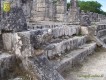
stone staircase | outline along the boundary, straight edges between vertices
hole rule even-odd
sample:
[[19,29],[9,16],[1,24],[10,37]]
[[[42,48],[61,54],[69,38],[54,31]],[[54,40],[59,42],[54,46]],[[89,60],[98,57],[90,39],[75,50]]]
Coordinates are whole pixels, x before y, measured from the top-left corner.
[[[80,33],[80,26],[76,25],[61,25],[63,26],[57,25],[59,26],[51,27],[45,27],[41,29],[39,28],[34,29],[36,30],[31,30],[27,31],[12,33],[5,33],[2,35],[4,39],[3,40],[4,46],[5,44],[5,49],[9,49],[7,50],[11,52],[15,52],[12,54],[14,54],[21,59],[23,67],[24,67],[25,71],[32,75],[33,79],[36,80],[36,78],[42,80],[64,80],[64,79],[61,75],[61,73],[71,67],[72,69],[74,66],[74,65],[78,64],[84,60],[89,54],[92,54],[96,47],[96,43],[94,42],[88,42],[87,37],[89,36],[85,35],[79,35]],[[8,40],[5,41],[5,37],[8,37]],[[8,44],[7,46],[7,42],[11,44],[10,45]]]
[[55,63],[54,64],[56,69],[61,73],[65,70],[70,69],[68,68],[73,68],[75,64],[76,65],[79,64],[90,54],[94,52],[95,47],[95,43],[90,43],[92,44],[84,44],[84,45],[79,47],[79,48],[74,50],[67,53],[63,56],[60,58],[51,62]]
[[47,56],[54,67],[54,69],[55,69],[59,72],[61,73],[65,70],[69,68],[74,66],[74,65],[78,64],[84,60],[84,58],[86,58],[89,54],[93,53],[96,47],[96,43],[95,42],[87,43],[87,35],[81,36],[82,35],[78,36],[77,34],[75,35],[73,35],[67,39],[63,39],[62,41],[56,42],[48,45],[46,50],[47,50],[46,52]]
[[5,52],[4,54],[4,52],[0,52],[0,80],[7,80],[11,77],[12,79],[12,77],[17,75],[16,70],[16,69],[18,66],[18,60],[14,54],[10,54]]
[[95,24],[97,25],[89,27],[88,26],[89,35],[91,39],[92,40],[96,42],[98,46],[102,46],[102,47],[106,48],[105,40],[106,38],[105,39],[106,31],[106,23],[105,25],[104,21],[100,22]]
[[[51,74],[52,76],[51,78],[47,76],[45,76],[46,78],[44,79],[49,80],[53,80],[51,79],[56,80],[56,79],[60,80],[63,80],[62,76],[57,76],[59,77],[61,78],[53,78],[55,77],[57,77],[55,76],[53,77],[54,72],[55,69],[56,70],[60,73],[57,74],[57,71],[55,74],[59,75],[60,74],[65,70],[71,67],[72,67],[73,69],[74,65],[78,64],[84,60],[88,55],[93,53],[96,47],[96,43],[94,42],[87,43],[87,35],[78,35],[80,31],[80,27],[77,25],[72,25],[74,26],[70,25],[72,26],[63,25],[63,26],[51,28],[47,28],[41,29],[41,33],[43,29],[44,30],[44,34],[43,32],[39,37],[40,38],[42,35],[42,39],[40,46],[42,43],[42,48],[37,46],[35,43],[36,46],[33,47],[35,47],[35,51],[37,51],[36,49],[44,50],[43,51],[43,56],[45,56],[45,60],[46,60],[50,61],[48,62],[51,67],[52,65],[52,68],[51,68],[53,71],[50,72],[49,68],[45,73],[44,73],[45,71],[41,72],[45,74]],[[34,53],[38,56],[42,56],[42,52],[36,53],[36,52]],[[48,36],[44,38],[45,35],[48,35],[49,33],[49,37],[51,35],[52,37],[48,39],[47,40]],[[32,39],[35,41],[41,39],[37,39],[35,40],[34,39],[34,38]],[[43,65],[42,66],[46,65],[46,63],[44,64],[42,63]],[[39,62],[37,64],[41,63],[42,62],[37,61]],[[36,33],[36,32],[37,31],[33,32]],[[38,43],[40,42],[38,41],[37,41]],[[45,34],[46,32],[47,34]],[[36,35],[32,36],[34,37],[34,36]],[[43,60],[42,61],[43,63]],[[47,69],[47,66],[46,67]]]

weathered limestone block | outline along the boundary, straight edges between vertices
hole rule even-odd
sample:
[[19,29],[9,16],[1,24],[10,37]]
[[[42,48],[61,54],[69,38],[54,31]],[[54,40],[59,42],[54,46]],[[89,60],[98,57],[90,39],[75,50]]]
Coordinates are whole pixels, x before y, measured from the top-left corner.
[[55,38],[59,36],[57,36],[58,34],[58,28],[54,28],[52,31],[53,37],[55,37]]
[[69,37],[75,34],[78,34],[79,32],[79,27],[78,26],[76,27],[77,26],[73,27],[64,26],[60,27],[54,28],[52,30],[53,37],[56,38],[64,36],[69,36]]
[[[30,18],[31,14],[32,5],[32,1],[30,0],[1,0],[2,2],[7,1],[9,1],[11,4],[11,8],[13,8],[17,7],[22,9],[24,14],[25,18],[28,18],[26,19]],[[3,5],[2,4],[2,6],[3,6]]]
[[[36,0],[35,5],[36,3],[35,9],[36,7],[35,11],[35,15],[33,15],[34,20],[38,21],[49,20],[50,20],[49,15],[49,7],[50,3],[49,5],[50,1],[48,0]],[[34,9],[34,8],[33,7],[33,9]],[[39,16],[39,14],[40,14],[40,15]]]
[[7,31],[20,31],[27,30],[27,26],[25,16],[24,18],[24,14],[22,10],[23,9],[18,8],[15,8],[11,9],[11,13],[10,11],[8,18],[7,19],[5,18],[2,19],[1,24],[1,29]]
[[[61,73],[65,71],[63,70],[67,70],[71,68],[75,67],[75,65],[77,65],[83,61],[88,55],[93,53],[96,47],[96,43],[93,43],[89,44],[85,44],[85,46],[83,46],[79,49],[76,50],[76,49],[72,51],[71,51],[67,54],[65,55],[67,56],[61,57],[63,58],[59,61],[54,62],[55,64],[58,64],[53,68],[56,68],[59,73]],[[56,62],[57,62],[58,63],[56,63]],[[65,66],[66,65],[68,66]]]
[[48,57],[46,57],[43,55],[41,55],[41,56],[29,58],[25,61],[22,62],[27,64],[24,64],[24,67],[26,67],[26,71],[32,74],[34,78],[34,80],[64,80],[64,78],[54,69],[53,68],[53,67],[47,58]]
[[80,9],[78,7],[78,1],[76,0],[71,0],[71,4],[68,15],[68,22],[70,22],[74,24],[78,23],[76,24],[80,23],[79,22],[80,17],[79,19],[80,13],[79,15]]
[[[43,46],[44,45],[49,42],[51,41],[52,37],[52,30],[50,29],[45,29],[41,30],[29,31],[24,32],[10,33],[3,33],[2,37],[3,41],[4,49],[8,51],[14,51],[15,49],[16,54],[20,56],[22,55],[23,56],[25,52],[26,54],[26,56],[31,56],[32,55],[31,52],[33,48],[37,49],[41,49]],[[20,54],[17,53],[22,53]]]
[[62,43],[55,43],[50,45],[53,46],[51,49],[47,50],[47,55],[49,59],[51,59],[55,56],[57,56],[61,55],[62,49]]
[[86,11],[88,12],[86,13],[89,17],[90,21],[93,21],[93,16],[92,18],[93,12]]
[[65,0],[57,0],[56,7],[56,20],[62,22],[60,21],[64,21],[65,17],[65,14],[67,10],[67,6],[66,8],[67,4],[67,1]]
[[70,40],[67,40],[67,47],[66,48],[68,52],[71,48],[71,45]]
[[[1,28],[1,30],[10,31],[20,31],[27,30],[27,26],[25,16],[22,8],[20,7],[22,6],[15,6],[19,4],[16,3],[19,1],[16,1],[11,4],[11,8],[10,12],[6,13],[2,11],[2,15],[1,13],[2,17],[0,30]],[[11,3],[11,0],[10,1]],[[2,4],[3,6],[3,3]],[[15,5],[14,6],[14,4],[15,4]]]
[[99,38],[105,36],[106,34],[106,29],[98,31],[97,35]]
[[27,19],[29,19],[31,16],[31,11],[33,6],[32,5],[32,1],[34,0],[19,0],[20,4],[23,4],[21,5],[23,10],[23,11],[26,18]]
[[[64,14],[63,8],[64,9],[64,6],[57,6],[57,9],[58,11],[57,11],[58,14]],[[63,12],[62,11],[63,11]]]
[[95,28],[95,32],[96,36],[100,38],[101,37],[105,36],[106,34],[106,25],[104,24],[100,24]]
[[106,19],[106,16],[101,14],[98,14],[98,19],[101,21],[105,19]]
[[15,54],[21,58],[24,58],[33,56],[33,51],[34,53],[33,48],[31,44],[30,33],[31,32],[20,32],[18,33],[14,33],[13,36],[14,44],[13,42],[14,48],[14,50]]
[[[83,61],[86,57],[94,52],[96,47],[96,43],[91,43],[91,44],[86,46],[82,46],[83,49],[81,50],[79,50],[79,54],[78,54],[75,56],[74,57],[72,60],[72,64],[73,66]],[[76,52],[77,52],[77,51],[76,50]]]
[[49,17],[51,21],[55,21],[56,19],[55,20],[56,12],[56,5],[54,1],[55,0],[48,0],[50,1],[49,4]]
[[66,52],[67,51],[68,41],[69,40],[66,40],[62,42],[64,47],[63,50]]
[[91,24],[91,22],[88,15],[83,15],[81,16],[80,25],[83,26],[90,26]]
[[2,34],[3,44],[3,49],[5,49],[7,51],[12,51],[12,47],[13,47],[12,43],[13,41],[13,37],[12,33],[4,33]]
[[98,13],[93,13],[92,18],[93,20],[91,21],[96,22],[98,21]]
[[69,30],[67,26],[62,28],[64,28],[64,35],[66,35],[67,37]]
[[0,56],[0,80],[5,80],[10,79],[8,78],[15,76],[13,75],[17,75],[15,73],[15,69],[17,65],[17,58],[13,55],[11,55],[7,53],[1,53]]
[[88,55],[93,53],[94,52],[96,47],[96,42],[93,46],[93,43],[92,45],[89,49],[88,52],[89,50],[89,54]]
[[64,35],[64,30],[61,26],[60,35]]
[[96,29],[97,32],[101,30],[106,29],[106,25],[104,24],[99,24]]
[[81,34],[84,35],[88,35],[89,34],[88,29],[89,28],[81,26]]
[[78,47],[78,40],[79,39],[75,38],[73,40],[73,49]]
[[[55,29],[57,32],[54,31],[54,34],[52,33],[52,29],[46,29],[31,31],[21,32],[15,33],[3,34],[3,41],[5,49],[9,51],[14,50],[15,50],[15,53],[19,56],[23,56],[23,57],[27,56],[31,56],[33,52],[33,48],[36,49],[42,49],[44,45],[51,41],[52,37],[53,39],[52,35],[56,34],[55,35],[55,37],[60,37],[64,35],[69,36],[68,35],[70,36],[75,33],[76,33],[76,28],[72,27],[68,27],[66,26],[66,32],[65,30],[65,27],[62,28],[62,27],[57,28],[59,29],[55,28]],[[62,47],[64,48],[61,49],[55,48],[58,49],[57,52],[55,52],[52,54],[59,53],[61,52],[58,50],[61,50],[62,54],[67,48],[69,51],[70,46],[68,45],[69,43],[70,42],[66,40],[66,42],[62,42],[61,45],[66,45]],[[73,29],[71,30],[75,32],[71,33],[71,35],[69,35],[70,30],[69,28]],[[8,36],[9,38],[9,39],[7,42],[6,40]],[[60,31],[64,31],[65,31],[64,33],[63,35],[63,32]],[[5,44],[7,43],[10,45]],[[60,43],[59,45],[57,44],[55,44],[58,45],[59,47]],[[17,54],[20,53],[22,54]]]
[[42,45],[49,42],[52,38],[52,30],[50,29],[45,29],[41,30],[38,30],[29,32],[31,33],[31,42],[32,46],[36,49],[42,48]]
[[[12,80],[23,80],[23,79],[18,77],[18,78],[11,79]],[[10,80],[10,79],[9,79],[9,80]]]
[[45,8],[37,8],[37,11],[42,12],[46,11],[45,10]]
[[[68,39],[69,40],[64,40],[58,43],[54,43],[47,46],[51,48],[47,49],[49,48],[46,48],[47,52],[47,54],[48,58],[52,59],[53,58],[56,56],[61,56],[59,55],[66,53],[64,52],[72,50],[76,48],[77,48],[82,45],[86,42],[86,36],[81,36],[83,37],[76,37]],[[52,47],[50,47],[50,46],[51,46]]]
[[60,22],[62,22],[64,19],[64,15],[62,14],[56,14],[56,20]]
[[[33,52],[34,52],[33,50],[32,43],[33,45],[32,41],[31,43],[32,37],[31,38],[32,32],[28,31],[24,32],[20,32],[16,33],[13,34],[14,46],[14,51],[17,56],[22,60],[22,63],[24,67],[27,72],[33,75],[34,79],[34,80],[38,79],[41,80],[45,80],[43,79],[48,80],[52,79],[55,80],[64,80],[62,76],[55,70],[53,68],[50,64],[47,58],[48,57],[43,56],[45,55],[38,56],[36,57]],[[36,33],[35,37],[37,35]],[[46,71],[46,75],[45,73]],[[36,45],[36,42],[35,43]]]

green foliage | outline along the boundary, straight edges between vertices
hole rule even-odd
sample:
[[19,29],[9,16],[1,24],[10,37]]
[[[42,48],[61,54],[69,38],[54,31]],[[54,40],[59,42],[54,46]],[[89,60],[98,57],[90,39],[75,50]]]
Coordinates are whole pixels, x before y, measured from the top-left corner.
[[54,5],[56,2],[57,4],[57,0],[53,0]]
[[84,10],[86,13],[88,11],[93,12],[100,13],[102,5],[96,1],[79,1],[78,3],[81,10]]
[[67,3],[67,11],[70,7],[70,3]]
[[106,15],[106,12],[102,11],[101,10],[100,14]]
[[[78,7],[79,5],[80,9],[85,11],[86,13],[88,11],[97,13],[106,15],[106,12],[102,11],[104,10],[101,10],[102,5],[98,2],[96,1],[81,1],[79,0],[78,3]],[[70,3],[67,3],[67,8],[71,7],[70,6]]]

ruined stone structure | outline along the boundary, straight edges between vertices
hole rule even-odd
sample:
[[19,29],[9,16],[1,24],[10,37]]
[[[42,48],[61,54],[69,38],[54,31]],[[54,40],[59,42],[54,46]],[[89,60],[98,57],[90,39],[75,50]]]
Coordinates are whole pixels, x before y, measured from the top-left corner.
[[56,7],[56,20],[59,21],[64,21],[66,15],[65,14],[67,10],[67,6],[66,8],[67,4],[67,0],[57,0]]
[[[57,1],[53,0],[39,0],[41,1],[37,0],[25,0],[27,1],[21,0],[15,1],[9,0],[12,2],[14,2],[14,4],[10,6],[14,6],[14,5],[18,7],[21,7],[24,13],[25,17],[27,21],[30,21],[30,19],[33,21],[54,21],[61,22],[68,21],[70,23],[77,23],[81,21],[79,20],[83,17],[81,12],[80,11],[79,7],[77,5],[77,0],[71,0],[71,5],[69,11],[67,11],[67,0],[55,0]],[[101,19],[101,20],[105,18],[106,17],[95,13],[89,12],[88,12],[85,14],[89,16],[87,17],[89,17],[91,22],[93,21],[93,22],[97,21]],[[4,15],[3,13],[2,17],[3,19],[3,15]]]
[[40,19],[40,21],[49,20],[49,2],[50,4],[49,0],[36,0],[35,4],[32,5],[35,5],[33,9],[35,8],[35,13],[33,17],[35,17],[35,20],[39,21]]
[[52,0],[41,0],[43,1],[36,0],[36,2],[35,0],[33,4],[34,6],[33,7],[34,11],[33,12],[33,16],[35,21],[46,21],[44,20],[48,21],[52,21],[50,20],[55,21],[64,21],[64,17],[67,9],[66,10],[67,6],[66,8],[67,2],[66,0],[56,0],[58,1]]
[[92,19],[89,17],[90,15],[85,13],[83,10],[82,10],[80,14],[81,18],[80,16],[80,25],[85,26],[90,26],[91,25],[91,21],[94,21],[89,19]]
[[71,6],[69,12],[69,22],[70,22],[74,23],[79,21],[79,9],[77,5],[77,0],[71,0]]
[[1,17],[2,19],[0,23],[1,23],[0,28],[1,30],[8,31],[20,31],[27,30],[27,26],[25,13],[27,15],[26,13],[28,12],[26,10],[25,12],[22,8],[24,4],[24,2],[22,6],[21,3],[23,2],[17,1],[13,1],[15,0],[11,1],[13,0],[9,1],[12,2],[11,6],[11,10],[8,12],[7,13],[3,11],[3,5],[4,1],[1,1],[2,5],[1,6],[2,10],[1,11]]
[[[83,15],[80,10],[80,9],[77,5],[77,0],[71,0],[71,5],[69,11],[67,11],[67,1],[65,0],[55,0],[57,1],[53,0],[54,1],[50,0],[44,0],[40,1],[34,0],[33,2],[32,0],[33,6],[31,11],[32,13],[31,19],[34,21],[53,21],[62,22],[66,21],[70,23],[77,24],[75,23],[79,24],[83,18],[83,16],[85,20],[85,16],[89,16],[88,17],[91,22],[96,22],[103,19],[103,16],[96,13],[88,12]],[[105,19],[105,16],[104,17]]]
[[[77,0],[72,0],[72,7],[71,5],[68,15],[67,13],[66,0],[59,0],[55,1],[49,0],[10,0],[11,4],[11,8],[10,12],[6,13],[2,10],[1,9],[2,17],[0,24],[1,35],[0,44],[2,45],[0,53],[0,80],[8,80],[6,79],[15,80],[19,79],[24,80],[22,79],[29,80],[65,80],[61,74],[66,70],[70,68],[73,68],[76,64],[80,63],[89,55],[93,53],[96,48],[96,44],[98,44],[98,41],[102,46],[106,42],[105,38],[106,32],[106,24],[102,24],[105,22],[99,23],[97,23],[97,21],[106,19],[106,17],[102,15],[94,13],[89,12],[85,13],[82,12],[80,13],[77,6]],[[95,22],[96,25],[93,28],[91,22]],[[83,34],[82,34],[83,30],[84,31],[89,33]],[[74,25],[78,22],[82,25]],[[91,40],[90,37],[94,39]],[[69,21],[70,22],[65,22],[65,21]],[[3,3],[4,0],[2,0]],[[88,26],[90,27],[85,27]]]

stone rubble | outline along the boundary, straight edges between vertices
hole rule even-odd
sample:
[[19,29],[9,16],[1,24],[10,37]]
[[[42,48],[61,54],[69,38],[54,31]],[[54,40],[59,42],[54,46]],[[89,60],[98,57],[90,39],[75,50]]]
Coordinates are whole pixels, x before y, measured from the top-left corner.
[[[88,36],[90,35],[89,30],[87,34],[81,34],[81,28],[82,26],[87,28],[88,29],[92,29],[92,24],[102,20],[106,19],[106,16],[100,14],[89,12],[86,13],[82,11],[80,13],[80,10],[77,5],[77,0],[72,0],[70,4],[72,4],[67,12],[67,1],[65,0],[57,0],[59,1],[51,0],[9,0],[10,3],[11,1],[11,8],[10,12],[6,13],[2,10],[0,11],[1,15],[0,28],[1,34],[0,34],[2,37],[1,38],[3,45],[2,50],[7,51],[9,55],[5,55],[1,51],[0,58],[0,63],[1,61],[0,68],[0,76],[3,80],[5,77],[9,79],[13,78],[13,80],[21,79],[22,78],[18,78],[18,75],[14,77],[10,76],[7,76],[8,73],[9,75],[11,71],[7,71],[15,68],[17,65],[14,66],[15,63],[17,63],[17,58],[19,58],[21,62],[17,64],[28,73],[33,80],[65,80],[61,74],[62,72],[70,67],[72,67],[76,64],[80,63],[81,62],[89,55],[93,53],[96,47],[96,42],[87,42],[88,40]],[[103,40],[100,38],[105,37],[106,25],[100,25],[100,23],[94,26],[97,26],[92,30],[92,35],[97,37],[97,38]],[[0,0],[1,4],[5,1],[9,1],[7,0]],[[12,56],[14,53],[15,57]],[[0,7],[3,8],[3,5]],[[105,42],[105,38],[103,41]],[[13,72],[15,71],[14,69]]]

